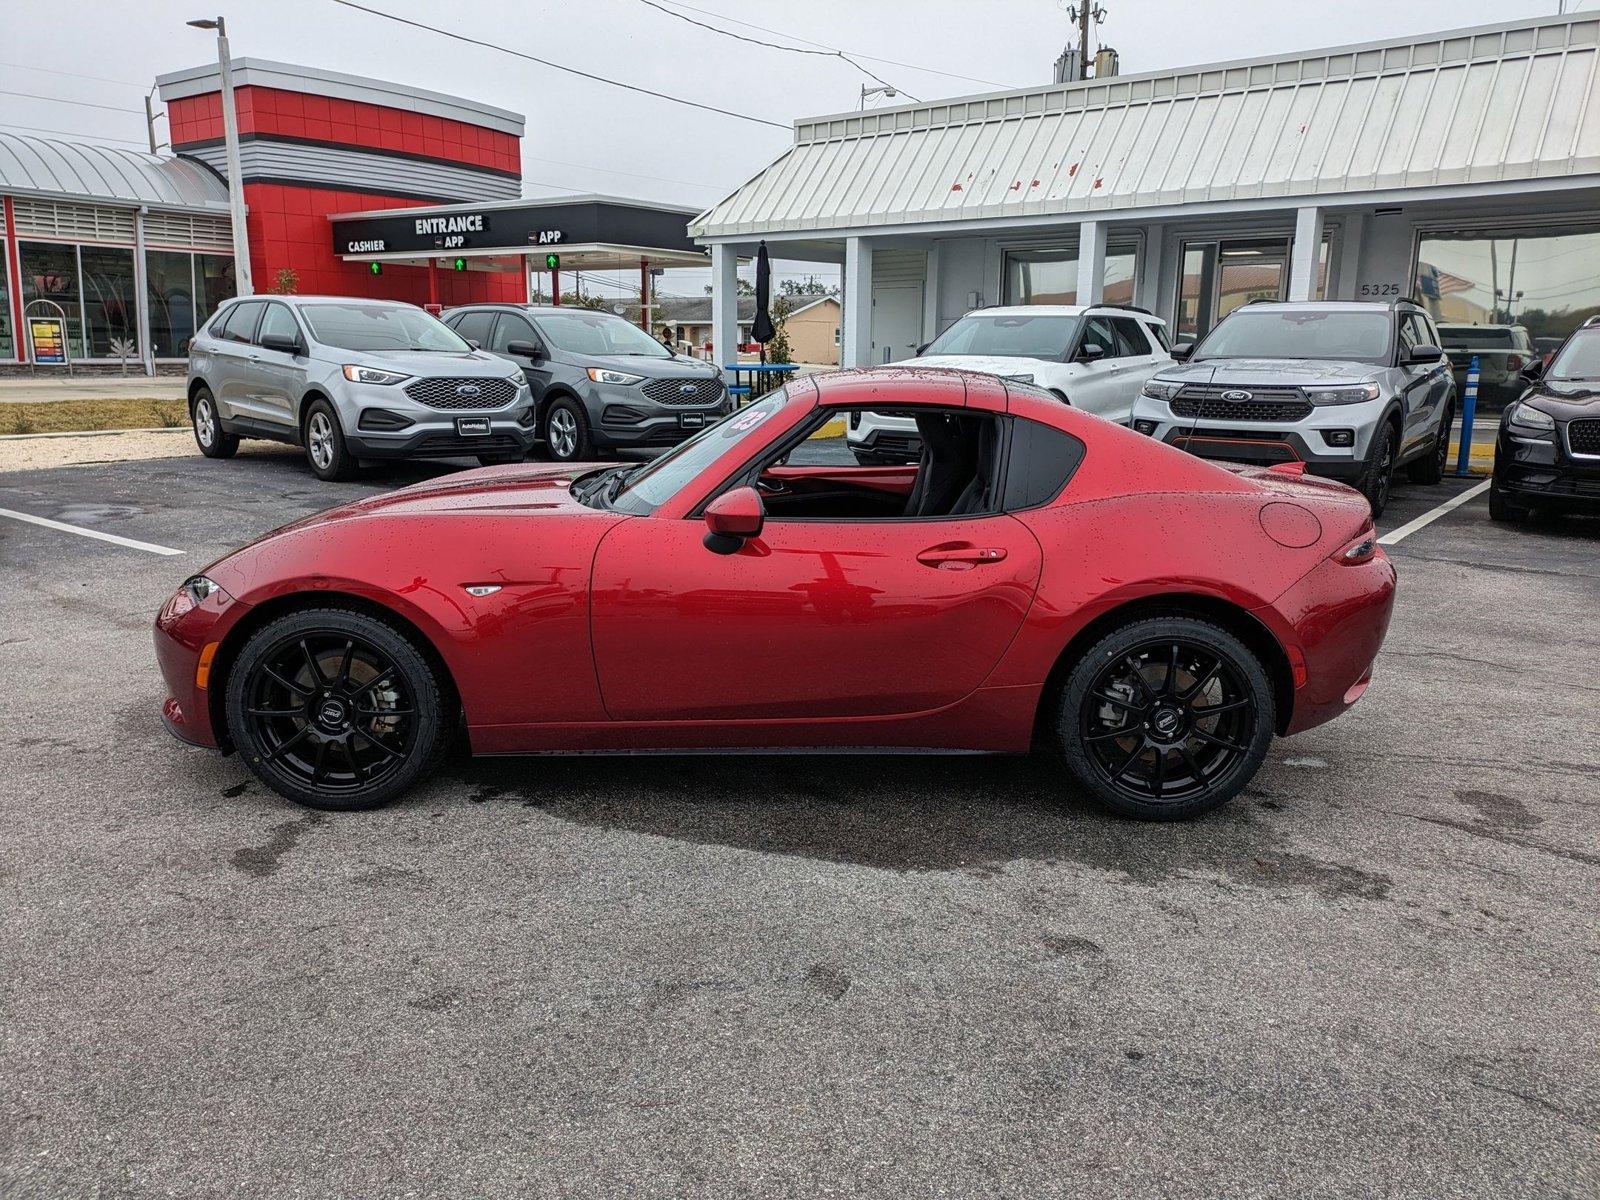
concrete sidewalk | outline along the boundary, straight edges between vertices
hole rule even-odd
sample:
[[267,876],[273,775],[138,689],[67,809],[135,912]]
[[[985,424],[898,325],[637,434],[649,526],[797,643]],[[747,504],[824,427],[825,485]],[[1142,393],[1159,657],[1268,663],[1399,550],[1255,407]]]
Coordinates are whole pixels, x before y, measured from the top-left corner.
[[0,378],[0,403],[31,403],[69,400],[140,399],[166,399],[183,400],[186,394],[184,377],[166,375],[150,377],[142,374],[123,376],[104,376],[49,374],[42,371],[36,376]]

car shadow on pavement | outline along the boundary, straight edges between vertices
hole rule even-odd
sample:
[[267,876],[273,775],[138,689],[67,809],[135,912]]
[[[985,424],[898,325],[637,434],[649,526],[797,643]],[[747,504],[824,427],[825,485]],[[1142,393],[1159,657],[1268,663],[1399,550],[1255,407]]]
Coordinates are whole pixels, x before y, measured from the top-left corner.
[[463,793],[471,804],[520,804],[577,825],[902,872],[994,873],[1017,861],[1067,862],[1118,874],[1140,885],[1191,876],[1225,888],[1309,888],[1331,898],[1387,899],[1389,877],[1288,849],[1274,816],[1285,804],[1258,790],[1248,790],[1223,809],[1198,820],[1166,824],[1130,821],[1105,813],[1068,781],[1063,768],[1046,757],[775,756],[549,757],[474,760],[454,766],[428,790],[435,801]]

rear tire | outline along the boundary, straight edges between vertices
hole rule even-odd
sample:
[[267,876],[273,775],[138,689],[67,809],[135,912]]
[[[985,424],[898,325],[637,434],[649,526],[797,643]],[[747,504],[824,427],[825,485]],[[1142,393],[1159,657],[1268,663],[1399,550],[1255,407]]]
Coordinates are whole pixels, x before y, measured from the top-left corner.
[[1374,520],[1381,517],[1387,504],[1392,488],[1397,452],[1396,438],[1393,426],[1386,420],[1374,434],[1360,484],[1358,489],[1368,498]]
[[1102,637],[1072,669],[1062,688],[1053,732],[1056,746],[1076,780],[1106,808],[1133,819],[1162,821],[1186,819],[1219,807],[1248,785],[1263,761],[1276,729],[1274,693],[1266,669],[1254,653],[1229,632],[1197,617],[1173,616],[1134,620]]
[[304,434],[307,459],[313,474],[325,481],[341,481],[354,478],[360,465],[349,451],[337,414],[327,401],[319,398],[310,405],[307,413]]
[[224,459],[233,457],[239,447],[240,437],[227,433],[222,427],[215,400],[209,388],[203,385],[196,390],[191,407],[192,426],[197,445],[203,455],[209,458]]
[[595,453],[586,412],[582,404],[568,397],[561,397],[552,403],[546,411],[543,422],[546,452],[551,462],[574,462],[593,461]]
[[1453,406],[1446,408],[1435,442],[1425,457],[1414,462],[1408,468],[1408,477],[1412,482],[1423,485],[1437,485],[1443,478],[1447,467],[1454,411]]
[[340,608],[313,608],[290,613],[258,629],[246,642],[228,676],[225,704],[227,729],[247,767],[270,788],[300,805],[334,812],[376,808],[400,796],[436,765],[445,747],[445,692],[428,661],[411,641],[388,623],[366,613]]

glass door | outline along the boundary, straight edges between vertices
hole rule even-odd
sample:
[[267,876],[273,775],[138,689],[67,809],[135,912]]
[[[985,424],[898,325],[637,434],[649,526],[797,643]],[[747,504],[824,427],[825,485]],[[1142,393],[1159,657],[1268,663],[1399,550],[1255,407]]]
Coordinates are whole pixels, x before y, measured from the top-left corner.
[[[1184,242],[1176,317],[1177,341],[1195,342],[1234,310],[1251,301],[1287,297],[1291,240],[1286,237],[1274,238],[1198,240]],[[1326,237],[1321,244],[1315,299],[1325,298],[1328,243]]]

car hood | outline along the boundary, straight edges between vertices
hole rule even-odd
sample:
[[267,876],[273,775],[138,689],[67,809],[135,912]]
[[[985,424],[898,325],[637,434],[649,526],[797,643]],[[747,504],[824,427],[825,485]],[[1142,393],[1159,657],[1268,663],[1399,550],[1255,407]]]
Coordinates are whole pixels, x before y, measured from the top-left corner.
[[1160,370],[1157,377],[1164,381],[1201,385],[1252,387],[1324,387],[1332,385],[1361,383],[1376,377],[1380,369],[1370,363],[1340,360],[1292,360],[1239,358],[1210,360],[1169,366]]
[[1036,376],[1042,373],[1059,372],[1064,364],[1058,361],[1005,356],[936,355],[914,358],[893,365],[905,367],[931,367],[967,370],[1007,378],[1022,376]]
[[1522,400],[1560,420],[1600,417],[1600,381],[1592,383],[1562,383],[1546,380],[1523,393]]
[[483,351],[463,353],[446,353],[407,351],[344,351],[324,347],[324,355],[345,364],[359,365],[400,372],[413,376],[505,377],[509,374],[506,360]]
[[721,376],[720,368],[715,364],[683,356],[662,358],[622,355],[590,355],[560,352],[561,361],[582,368],[602,368],[657,379],[703,379]]

